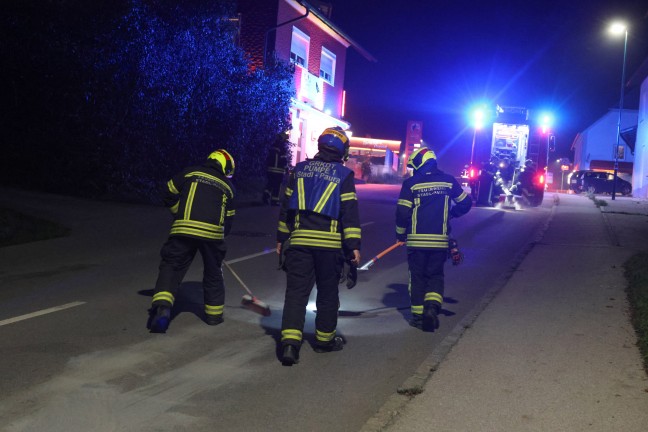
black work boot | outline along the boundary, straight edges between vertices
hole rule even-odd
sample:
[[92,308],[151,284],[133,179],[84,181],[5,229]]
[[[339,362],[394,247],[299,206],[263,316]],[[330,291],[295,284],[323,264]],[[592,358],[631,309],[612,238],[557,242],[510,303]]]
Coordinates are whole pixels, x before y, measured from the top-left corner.
[[156,307],[156,310],[151,322],[150,329],[151,333],[166,333],[170,322],[170,307],[161,305]]
[[314,350],[317,353],[326,353],[334,351],[341,351],[344,347],[345,342],[343,338],[339,336],[335,336],[330,342],[324,343],[316,343]]
[[412,314],[412,318],[409,321],[409,325],[413,327],[418,329],[422,329],[423,323],[423,318],[421,314]]
[[291,366],[299,362],[299,347],[295,345],[289,344],[284,344],[281,351],[282,355],[281,359],[282,365],[287,366]]
[[210,315],[208,314],[206,318],[206,323],[211,326],[214,326],[223,323],[224,321],[222,314],[216,315]]
[[438,314],[440,307],[437,303],[429,301],[424,302],[424,310],[422,318],[422,330],[428,332],[432,332],[439,327],[439,323]]

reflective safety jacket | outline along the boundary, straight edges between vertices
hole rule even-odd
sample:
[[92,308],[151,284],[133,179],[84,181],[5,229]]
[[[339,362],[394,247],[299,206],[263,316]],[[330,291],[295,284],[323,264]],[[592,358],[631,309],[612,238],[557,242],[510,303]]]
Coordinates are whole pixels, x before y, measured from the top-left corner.
[[235,193],[234,187],[230,181],[222,172],[220,165],[214,161],[208,161],[203,165],[186,168],[167,182],[167,188],[164,198],[164,204],[170,209],[174,216],[174,220],[170,232],[170,236],[182,236],[198,238],[205,240],[223,240],[230,230],[232,221],[235,211],[232,203]]
[[458,217],[468,212],[472,205],[472,200],[463,190],[457,181],[453,176],[446,174],[430,164],[426,164],[414,171],[414,175],[404,181],[398,200],[396,214],[396,233],[398,241],[407,241],[407,248],[437,248],[448,249],[449,227],[448,222],[450,217]]
[[288,184],[282,198],[277,235],[277,242],[283,242],[290,238],[290,246],[301,246],[328,249],[340,249],[343,245],[346,250],[360,249],[361,235],[357,197],[355,188],[353,171],[343,166],[341,162],[333,160],[329,161],[318,155],[313,159],[298,163],[290,174]]

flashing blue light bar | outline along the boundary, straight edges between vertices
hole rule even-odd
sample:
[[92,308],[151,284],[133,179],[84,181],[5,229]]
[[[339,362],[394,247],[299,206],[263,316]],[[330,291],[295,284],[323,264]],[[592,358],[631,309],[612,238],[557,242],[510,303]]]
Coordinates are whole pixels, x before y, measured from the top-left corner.
[[481,129],[484,125],[488,118],[488,111],[486,107],[488,105],[481,103],[483,104],[475,105],[468,111],[468,120],[471,125],[476,129]]

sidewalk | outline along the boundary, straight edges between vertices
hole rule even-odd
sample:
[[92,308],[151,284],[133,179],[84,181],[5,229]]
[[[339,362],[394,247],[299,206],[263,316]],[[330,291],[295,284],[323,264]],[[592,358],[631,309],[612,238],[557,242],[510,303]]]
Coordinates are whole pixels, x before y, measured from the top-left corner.
[[648,201],[622,197],[613,201],[608,197],[597,197],[608,202],[608,206],[597,208],[591,200],[583,196],[559,194],[559,204],[554,207],[548,224],[511,278],[482,310],[453,330],[446,353],[433,355],[402,388],[411,389],[420,382],[422,392],[409,400],[409,396],[395,394],[365,426],[362,431],[463,431],[602,431],[645,432],[648,428],[648,378],[642,367],[634,331],[629,321],[622,264],[632,255],[648,248]]

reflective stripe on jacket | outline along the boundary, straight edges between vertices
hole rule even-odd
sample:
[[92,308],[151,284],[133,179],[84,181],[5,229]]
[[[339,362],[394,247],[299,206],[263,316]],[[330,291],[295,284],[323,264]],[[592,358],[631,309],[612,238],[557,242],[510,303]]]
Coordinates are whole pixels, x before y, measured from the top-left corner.
[[404,181],[397,204],[396,217],[396,230],[397,238],[402,238],[406,235],[407,247],[414,248],[437,248],[446,249],[448,245],[449,226],[448,222],[450,217],[458,217],[468,212],[472,205],[472,200],[463,190],[455,178],[435,168],[428,168],[424,166],[414,172],[413,176]]
[[343,245],[347,250],[360,249],[361,233],[353,171],[345,167],[340,162],[314,159],[298,163],[291,173],[282,201],[277,236],[278,242],[283,242],[289,238],[291,246],[340,249]]
[[222,240],[229,232],[235,211],[232,203],[235,193],[234,188],[229,179],[223,175],[216,163],[208,161],[205,165],[201,166],[188,167],[168,181],[164,201],[174,215],[174,220],[169,235],[185,236],[209,240]]

